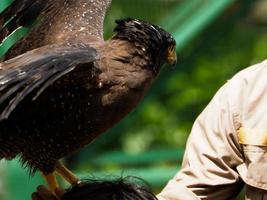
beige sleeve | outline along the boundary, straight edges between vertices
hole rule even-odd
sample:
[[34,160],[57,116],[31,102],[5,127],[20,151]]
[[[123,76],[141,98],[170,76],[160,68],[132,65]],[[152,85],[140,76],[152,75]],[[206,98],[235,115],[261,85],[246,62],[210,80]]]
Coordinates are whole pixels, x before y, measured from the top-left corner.
[[236,131],[239,125],[235,118],[239,116],[233,111],[234,107],[234,94],[236,87],[228,83],[220,89],[209,104],[196,120],[193,126],[192,131],[187,142],[184,158],[181,169],[172,180],[169,181],[169,182],[158,196],[159,200],[193,200],[197,199],[212,200],[226,200],[230,199],[237,194],[242,186],[241,180],[236,170],[236,166],[242,163],[242,158],[241,149],[237,140]]

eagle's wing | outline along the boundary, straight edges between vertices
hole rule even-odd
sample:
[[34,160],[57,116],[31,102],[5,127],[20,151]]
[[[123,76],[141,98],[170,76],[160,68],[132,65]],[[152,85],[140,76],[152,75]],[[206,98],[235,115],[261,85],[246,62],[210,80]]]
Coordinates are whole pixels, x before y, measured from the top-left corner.
[[0,114],[0,120],[6,119],[10,114],[23,99],[31,93],[33,96],[33,100],[37,98],[45,89],[55,81],[76,68],[80,64],[89,64],[99,59],[97,52],[94,48],[79,44],[66,46],[60,45],[55,45],[45,46],[31,51],[4,62],[0,63],[0,105],[4,105],[4,107]]
[[99,41],[103,41],[103,24],[106,12],[111,2],[111,0],[53,0],[15,0],[0,16],[0,24],[3,28],[0,27],[0,43],[11,33],[19,27],[22,26],[26,26],[37,19],[37,23],[32,26],[28,34],[14,45],[7,54],[4,60],[9,59],[30,50],[46,45],[65,42],[86,43]]

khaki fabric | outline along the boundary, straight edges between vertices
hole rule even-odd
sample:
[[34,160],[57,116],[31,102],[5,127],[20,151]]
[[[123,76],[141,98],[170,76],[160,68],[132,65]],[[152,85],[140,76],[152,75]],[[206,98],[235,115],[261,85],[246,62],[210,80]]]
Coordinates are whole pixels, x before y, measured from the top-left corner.
[[267,142],[266,138],[267,132],[267,60],[239,72],[220,89],[208,105],[195,121],[187,143],[185,154],[181,169],[166,186],[158,196],[159,200],[193,200],[197,199],[210,200],[226,200],[233,199],[246,183],[246,200],[267,200]]

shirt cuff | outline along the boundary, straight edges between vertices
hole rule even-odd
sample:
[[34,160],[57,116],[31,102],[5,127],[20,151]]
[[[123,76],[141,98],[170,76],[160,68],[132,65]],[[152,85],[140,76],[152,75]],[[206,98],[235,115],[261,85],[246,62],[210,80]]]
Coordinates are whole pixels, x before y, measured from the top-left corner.
[[170,180],[166,187],[157,195],[157,198],[160,200],[200,200],[194,193],[184,186],[180,184],[176,181],[174,180]]

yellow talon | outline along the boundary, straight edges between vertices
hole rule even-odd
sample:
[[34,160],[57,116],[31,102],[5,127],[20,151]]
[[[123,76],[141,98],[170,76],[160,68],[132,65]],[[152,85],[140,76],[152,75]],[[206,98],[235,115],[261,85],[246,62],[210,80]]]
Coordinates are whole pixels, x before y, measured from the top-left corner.
[[50,191],[54,192],[56,188],[59,188],[59,185],[57,181],[54,173],[50,173],[52,174],[45,175],[43,174],[44,177],[47,182],[48,186],[49,187]]
[[55,166],[55,170],[59,176],[60,176],[72,185],[80,184],[79,183],[80,181],[78,177],[73,174],[70,170],[65,167],[62,163],[58,161]]

